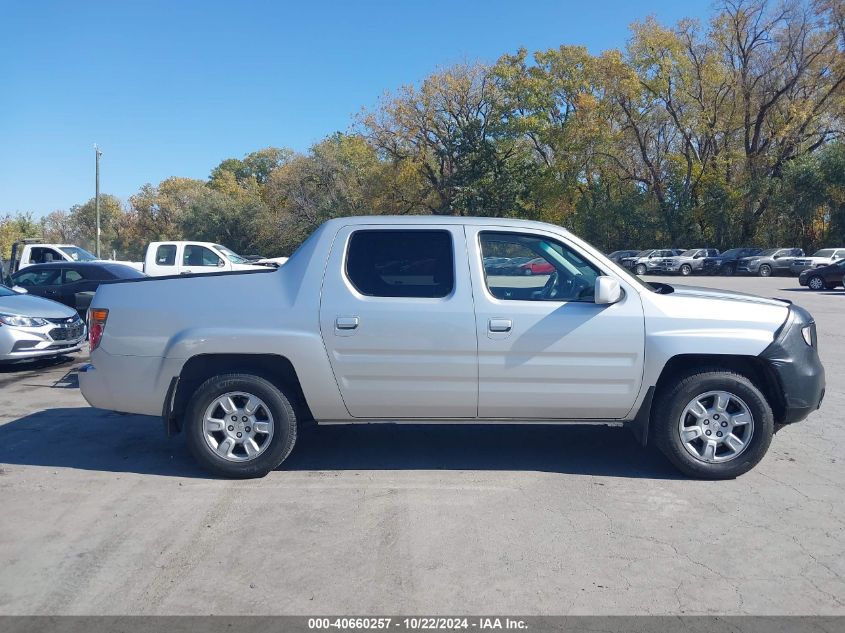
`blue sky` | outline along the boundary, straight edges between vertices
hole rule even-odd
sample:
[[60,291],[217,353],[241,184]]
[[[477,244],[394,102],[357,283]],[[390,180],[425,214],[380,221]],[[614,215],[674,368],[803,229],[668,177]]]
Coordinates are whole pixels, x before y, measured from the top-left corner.
[[593,52],[625,46],[629,24],[650,14],[667,24],[684,17],[708,18],[710,0],[593,1],[378,1],[318,2],[137,0],[64,2],[0,0],[0,213],[30,210],[38,215],[88,200],[94,194],[94,142],[102,147],[101,190],[125,199],[146,182],[156,183],[170,175],[205,178],[217,162],[268,146],[283,146],[302,151],[331,132],[348,129],[360,108],[373,106],[384,92],[419,80],[439,68],[461,61],[491,61],[522,46],[534,51],[566,44],[584,44]]

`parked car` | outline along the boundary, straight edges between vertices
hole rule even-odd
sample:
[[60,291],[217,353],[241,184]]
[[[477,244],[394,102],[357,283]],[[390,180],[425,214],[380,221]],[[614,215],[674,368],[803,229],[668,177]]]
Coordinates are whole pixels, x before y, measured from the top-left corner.
[[806,286],[813,290],[832,289],[839,285],[843,285],[843,275],[845,275],[845,258],[835,263],[819,267],[807,269],[800,273],[799,278],[799,285]]
[[24,288],[28,293],[57,301],[75,309],[83,316],[86,312],[94,293],[101,283],[123,279],[133,279],[147,276],[134,268],[121,264],[95,260],[90,262],[58,262],[46,264],[35,264],[18,271],[11,276],[12,286]]
[[829,265],[845,258],[845,247],[839,247],[837,248],[829,248],[818,250],[812,256],[804,258],[796,258],[792,263],[791,272],[796,275],[807,269]]
[[521,274],[526,275],[549,275],[555,271],[555,267],[543,258],[535,258],[525,263],[520,266]]
[[738,262],[740,259],[756,255],[762,252],[762,248],[746,247],[735,248],[725,251],[716,257],[706,257],[703,263],[703,272],[706,274],[718,274],[730,276],[736,273]]
[[74,310],[59,303],[11,289],[5,286],[0,286],[0,362],[7,363],[46,357],[55,357],[79,351],[85,341],[85,325]]
[[765,250],[751,257],[744,257],[737,260],[736,272],[740,274],[749,274],[767,277],[777,274],[783,274],[790,273],[795,259],[804,256],[804,251],[799,248],[791,247],[789,248],[774,248]]
[[715,257],[719,255],[718,249],[704,248],[697,248],[685,251],[679,255],[673,257],[665,258],[658,264],[657,271],[672,274],[678,274],[684,276],[688,276],[696,272],[703,272],[703,265],[706,257]]
[[[825,384],[813,319],[806,310],[789,302],[710,289],[647,285],[559,226],[509,219],[380,216],[337,218],[322,225],[279,270],[127,280],[100,286],[91,307],[91,361],[78,372],[82,393],[93,407],[163,417],[168,434],[184,431],[189,449],[205,468],[229,477],[261,477],[283,462],[295,445],[299,422],[334,423],[416,422],[467,423],[593,422],[628,425],[643,442],[652,441],[687,475],[716,479],[735,477],[753,467],[768,450],[775,425],[801,421],[821,404]],[[485,276],[483,257],[505,250],[533,253],[555,269],[550,276],[523,277]],[[400,274],[383,275],[384,265],[398,260],[405,263]],[[249,309],[228,308],[226,300],[249,296]]]
[[684,249],[653,249],[641,253],[633,262],[631,269],[638,275],[660,272],[663,265],[663,259],[670,258],[679,255],[684,252]]
[[636,251],[633,255],[620,257],[617,263],[621,266],[629,270],[633,269],[636,262],[640,257],[645,255],[652,251],[648,250],[643,250],[641,251]]
[[630,258],[639,254],[642,251],[636,250],[619,250],[610,253],[606,256],[613,262],[621,265],[623,259]]
[[182,274],[201,274],[243,270],[259,270],[269,265],[277,265],[287,259],[250,261],[222,245],[208,242],[179,241],[151,242],[146,249],[143,270],[148,276],[164,276]]
[[[70,244],[63,244],[45,243],[39,238],[27,238],[16,242],[12,245],[11,256],[7,268],[7,274],[11,274],[32,265],[57,262],[75,262],[114,261],[116,260],[101,259],[83,248]],[[141,264],[136,262],[116,262],[131,266],[141,270]]]

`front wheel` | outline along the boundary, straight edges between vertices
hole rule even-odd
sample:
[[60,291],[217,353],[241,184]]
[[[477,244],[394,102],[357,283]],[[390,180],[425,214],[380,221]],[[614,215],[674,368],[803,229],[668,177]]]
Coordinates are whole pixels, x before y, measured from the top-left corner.
[[636,266],[635,271],[636,274],[641,276],[646,274],[647,270],[646,266],[644,264],[640,264]]
[[691,275],[692,271],[692,269],[690,265],[686,264],[681,266],[680,270],[680,274],[683,276],[687,276]]
[[824,280],[821,276],[815,275],[808,280],[808,287],[813,290],[817,291],[821,290],[825,288],[825,284]]
[[722,266],[721,271],[722,275],[727,276],[733,276],[735,273],[735,266],[730,264],[729,264]]
[[293,449],[297,433],[296,415],[287,397],[275,385],[260,377],[248,374],[228,374],[211,377],[197,389],[189,404],[185,422],[188,447],[201,465],[215,474],[233,478],[249,478],[262,477],[280,465]]
[[764,264],[759,267],[758,274],[761,277],[770,277],[772,274],[772,267],[766,264]]
[[686,374],[662,390],[655,402],[654,435],[658,447],[679,470],[688,476],[705,479],[730,479],[745,473],[759,463],[767,451],[774,431],[773,414],[765,396],[747,377],[727,370],[713,369]]

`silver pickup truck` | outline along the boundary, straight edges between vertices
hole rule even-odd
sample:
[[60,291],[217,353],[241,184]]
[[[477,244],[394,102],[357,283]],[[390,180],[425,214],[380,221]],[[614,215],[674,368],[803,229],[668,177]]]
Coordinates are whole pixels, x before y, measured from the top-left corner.
[[[678,468],[689,476],[717,479],[734,477],[752,468],[766,453],[777,425],[800,421],[821,405],[825,384],[812,316],[786,301],[705,289],[645,283],[560,227],[518,220],[427,217],[362,217],[331,220],[319,228],[279,270],[151,278],[100,286],[89,312],[91,363],[80,369],[81,391],[91,406],[162,417],[168,434],[185,432],[190,450],[204,467],[227,477],[260,477],[279,466],[293,449],[300,423],[587,423],[629,425],[642,443],[652,439]],[[538,274],[527,276],[487,274],[483,262],[492,257],[542,259]]]

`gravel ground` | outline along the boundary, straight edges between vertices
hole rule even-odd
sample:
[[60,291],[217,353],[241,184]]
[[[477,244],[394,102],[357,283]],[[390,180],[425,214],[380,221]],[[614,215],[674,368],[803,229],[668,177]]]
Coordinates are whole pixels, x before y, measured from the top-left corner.
[[765,460],[752,472],[732,482],[703,482],[684,479],[655,451],[640,448],[625,429],[601,427],[477,427],[399,426],[325,427],[306,432],[283,468],[258,481],[213,480],[193,464],[181,437],[167,440],[159,420],[88,409],[77,388],[76,369],[85,358],[0,370],[0,614],[373,614],[377,613],[650,614],[845,614],[845,470],[845,422],[839,412],[845,408],[843,319],[845,292],[800,291],[794,278],[699,278],[690,283],[786,297],[810,309],[818,321],[821,353],[829,377],[825,405],[806,421],[778,433]]

